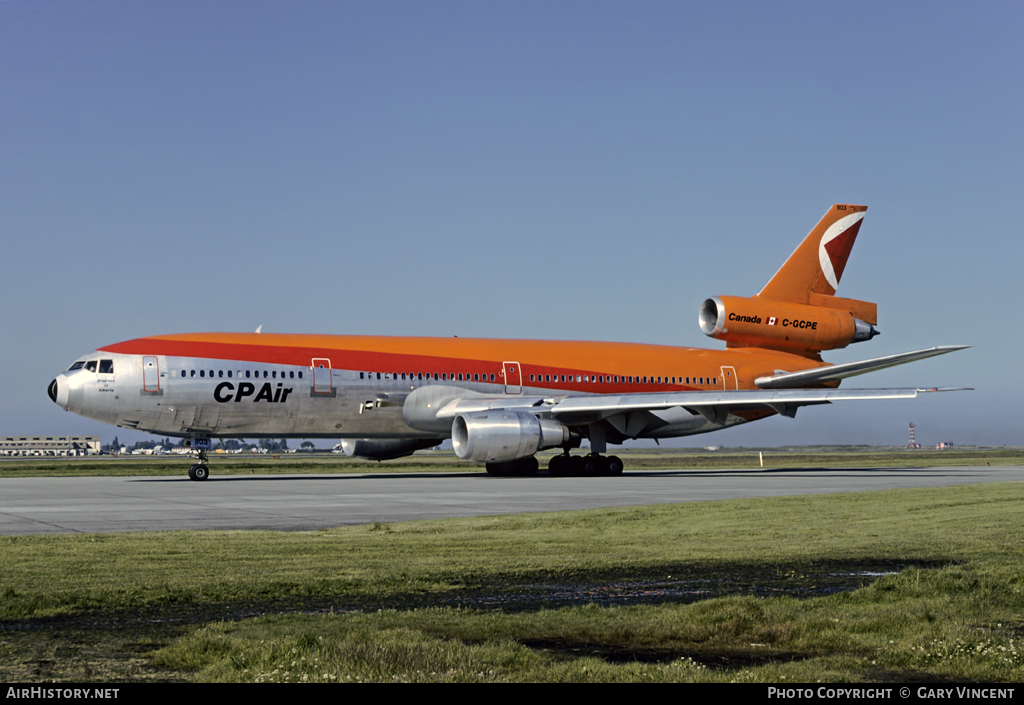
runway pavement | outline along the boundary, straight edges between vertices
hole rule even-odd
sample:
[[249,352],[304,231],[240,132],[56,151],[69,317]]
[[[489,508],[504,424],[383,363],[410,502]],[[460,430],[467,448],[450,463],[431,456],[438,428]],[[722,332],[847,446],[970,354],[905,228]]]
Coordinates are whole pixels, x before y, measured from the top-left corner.
[[207,482],[193,482],[184,477],[0,478],[0,535],[176,530],[247,529],[303,530],[383,521],[387,522],[738,498],[859,491],[907,487],[922,487],[1023,480],[1024,469],[1018,466],[982,467],[744,470],[628,472],[613,478],[556,478],[543,475],[530,478],[497,478],[478,473],[339,475],[258,475],[212,476]]

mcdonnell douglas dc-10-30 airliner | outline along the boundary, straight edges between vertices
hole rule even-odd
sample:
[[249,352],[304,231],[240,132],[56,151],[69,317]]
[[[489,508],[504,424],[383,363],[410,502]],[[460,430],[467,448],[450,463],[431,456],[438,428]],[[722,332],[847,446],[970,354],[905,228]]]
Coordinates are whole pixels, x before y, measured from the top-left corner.
[[[340,438],[349,456],[381,460],[406,456],[450,438],[458,458],[486,465],[489,474],[532,474],[538,471],[537,451],[561,447],[547,467],[552,475],[616,475],[624,470],[621,459],[606,454],[608,445],[635,439],[665,439],[719,430],[778,414],[792,418],[799,407],[851,400],[912,398],[927,389],[837,389],[842,379],[968,347],[944,346],[838,365],[823,363],[821,353],[876,336],[877,304],[834,296],[865,213],[865,206],[834,205],[760,292],[752,297],[719,296],[706,299],[699,309],[699,326],[706,335],[726,342],[725,351],[643,344],[520,340],[243,333],[200,333],[144,337],[106,346],[81,357],[49,384],[48,395],[63,409],[121,427],[188,439],[196,456],[188,474],[194,481],[208,478],[208,452],[213,438]],[[590,454],[570,455],[585,438]]]

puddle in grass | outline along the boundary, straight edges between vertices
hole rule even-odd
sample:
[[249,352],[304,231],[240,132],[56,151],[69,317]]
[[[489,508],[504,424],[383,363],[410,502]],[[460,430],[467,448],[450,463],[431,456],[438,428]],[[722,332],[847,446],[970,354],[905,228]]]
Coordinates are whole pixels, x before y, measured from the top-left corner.
[[781,576],[777,579],[766,579],[762,576],[741,576],[675,579],[616,582],[601,584],[586,583],[572,584],[526,584],[518,586],[513,591],[489,595],[483,594],[461,595],[445,600],[446,604],[475,608],[534,608],[538,606],[558,607],[593,603],[604,606],[681,602],[686,603],[726,596],[745,595],[760,597],[785,596],[804,598],[819,596],[858,589],[884,576],[896,574],[897,570],[861,571],[788,576]]

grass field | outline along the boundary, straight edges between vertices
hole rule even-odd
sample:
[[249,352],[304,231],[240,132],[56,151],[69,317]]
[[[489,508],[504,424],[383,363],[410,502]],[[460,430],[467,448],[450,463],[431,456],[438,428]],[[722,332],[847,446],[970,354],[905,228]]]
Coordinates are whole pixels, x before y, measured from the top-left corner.
[[[1024,482],[942,488],[730,501],[347,527],[311,532],[198,532],[0,537],[0,681],[48,681],[647,681],[862,682],[1021,681],[1024,676],[1024,554],[1019,528]],[[1021,461],[973,452],[971,465]],[[718,462],[718,453],[698,453],[690,460]],[[809,454],[811,466],[825,466],[821,451]],[[891,465],[891,453],[876,460]]]

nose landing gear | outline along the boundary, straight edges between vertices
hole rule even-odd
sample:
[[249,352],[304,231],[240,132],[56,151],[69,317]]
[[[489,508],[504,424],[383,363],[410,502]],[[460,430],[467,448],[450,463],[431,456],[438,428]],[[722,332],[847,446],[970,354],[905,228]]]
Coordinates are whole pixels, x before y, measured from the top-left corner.
[[209,475],[209,471],[207,465],[204,463],[198,463],[190,466],[188,473],[190,479],[194,481],[203,481],[207,479]]
[[207,454],[212,442],[209,438],[193,437],[190,441],[190,447],[195,451],[197,463],[190,466],[188,473],[189,478],[194,481],[205,481],[209,476],[209,471],[207,463]]

